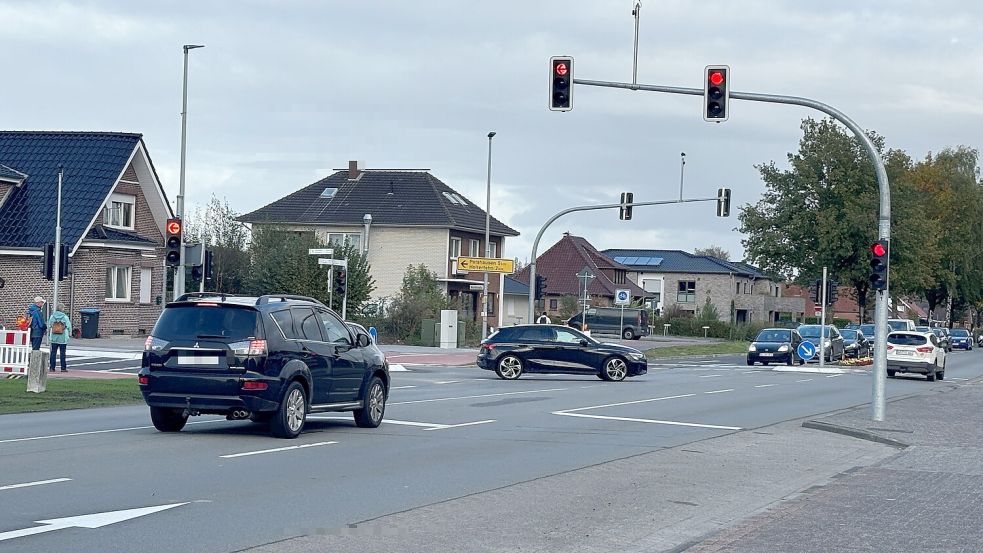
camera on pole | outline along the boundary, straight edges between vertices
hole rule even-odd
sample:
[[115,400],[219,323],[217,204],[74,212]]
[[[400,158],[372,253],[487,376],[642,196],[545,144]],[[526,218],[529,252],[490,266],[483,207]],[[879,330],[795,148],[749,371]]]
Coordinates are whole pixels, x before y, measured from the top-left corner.
[[704,117],[705,121],[718,122],[726,121],[729,116],[729,66],[723,65],[705,67],[704,90]]
[[727,188],[718,188],[717,207],[717,217],[729,217],[730,211],[731,190]]
[[182,235],[183,227],[181,219],[177,218],[171,218],[167,220],[165,228],[165,242],[166,252],[165,257],[166,265],[172,267],[178,267],[181,262]]
[[550,111],[570,111],[572,106],[573,62],[573,57],[569,56],[555,56],[550,59],[550,74],[549,78],[550,88]]
[[633,192],[623,192],[621,195],[621,204],[619,216],[620,220],[631,220],[632,216],[632,210],[633,196]]

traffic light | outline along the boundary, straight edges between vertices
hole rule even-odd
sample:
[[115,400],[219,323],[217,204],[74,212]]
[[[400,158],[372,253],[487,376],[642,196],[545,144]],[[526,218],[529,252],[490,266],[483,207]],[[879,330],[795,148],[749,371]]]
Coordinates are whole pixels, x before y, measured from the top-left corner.
[[537,275],[535,283],[535,300],[542,300],[545,295],[545,291],[547,287],[547,278],[541,275]]
[[71,275],[71,261],[69,258],[69,245],[64,243],[60,245],[59,264],[59,280],[64,280],[66,277]]
[[730,209],[731,190],[727,188],[718,188],[717,211],[717,217],[729,217]]
[[827,305],[831,305],[835,304],[838,298],[838,282],[834,280],[827,280],[827,286],[826,299]]
[[203,274],[203,269],[201,265],[193,265],[190,270],[191,274],[191,279],[194,281],[201,281]]
[[871,258],[870,265],[872,271],[870,277],[871,285],[875,291],[882,291],[887,290],[888,284],[889,244],[888,240],[879,240],[870,246]]
[[570,111],[572,107],[573,58],[569,56],[550,57],[550,73],[549,77],[550,89],[550,111]]
[[347,291],[347,271],[344,269],[338,269],[335,271],[334,288],[334,293],[340,296],[346,295]]
[[822,279],[817,279],[811,288],[813,303],[818,304],[822,302]]
[[43,258],[41,270],[41,275],[47,280],[51,281],[54,277],[54,244],[46,244],[43,248]]
[[178,267],[181,263],[182,233],[183,227],[181,219],[177,218],[171,218],[167,220],[165,228],[165,242],[166,252],[165,257],[166,265],[172,267]]
[[705,67],[704,92],[704,117],[705,121],[719,122],[726,121],[729,116],[729,66],[719,65]]
[[621,204],[619,218],[622,220],[631,220],[632,216],[632,206],[627,204],[633,204],[633,193],[629,192],[623,192],[621,195]]
[[203,270],[204,274],[204,278],[206,282],[211,282],[214,277],[214,254],[213,250],[205,250],[204,265]]

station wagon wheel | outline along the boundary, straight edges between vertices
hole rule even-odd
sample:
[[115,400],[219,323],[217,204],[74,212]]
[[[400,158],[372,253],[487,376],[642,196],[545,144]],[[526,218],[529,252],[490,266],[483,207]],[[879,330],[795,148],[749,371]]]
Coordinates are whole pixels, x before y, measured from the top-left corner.
[[611,357],[604,362],[602,372],[602,376],[605,380],[614,381],[622,381],[627,375],[627,365],[623,359],[619,357]]
[[521,359],[514,355],[509,354],[502,357],[496,365],[496,374],[501,378],[507,380],[515,380],[523,373],[523,364]]
[[385,386],[379,377],[375,376],[369,382],[363,402],[363,407],[354,411],[355,422],[358,427],[367,428],[376,428],[382,423],[385,410],[386,400]]
[[271,431],[274,436],[282,438],[296,438],[302,431],[306,417],[307,400],[305,390],[299,382],[293,381],[288,385],[279,408],[271,421]]

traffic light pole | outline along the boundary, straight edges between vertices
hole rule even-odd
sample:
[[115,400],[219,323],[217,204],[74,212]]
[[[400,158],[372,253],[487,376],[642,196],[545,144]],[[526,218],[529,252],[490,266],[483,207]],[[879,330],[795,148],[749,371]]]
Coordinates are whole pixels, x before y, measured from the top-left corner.
[[[821,308],[820,331],[819,365],[822,370],[825,365],[825,339],[826,305],[828,300],[827,293],[827,267],[824,265],[823,270],[821,288]],[[832,360],[832,352],[830,355]]]
[[[863,145],[874,165],[879,191],[878,238],[884,240],[890,240],[891,215],[890,188],[887,174],[882,160],[873,142],[855,122],[843,113],[829,105],[808,98],[789,96],[730,91],[729,97],[733,99],[803,106],[823,112],[845,125]],[[876,292],[875,317],[875,345],[872,387],[871,415],[874,421],[883,421],[885,414],[886,356],[888,287]],[[705,91],[701,89],[578,79],[573,79],[573,84],[688,95],[703,96]],[[535,263],[535,254],[531,260]]]
[[54,251],[53,254],[53,295],[49,313],[52,313],[58,309],[59,293],[59,283],[62,277],[61,272],[61,218],[62,196],[63,168],[60,165],[58,173],[56,220]]
[[530,323],[535,320],[535,298],[537,255],[539,243],[543,235],[552,223],[564,215],[575,212],[609,209],[620,209],[624,207],[636,207],[699,202],[717,201],[717,198],[699,198],[697,199],[687,199],[641,202],[635,202],[628,204],[621,203],[572,207],[559,212],[546,221],[534,240],[531,253],[528,299],[528,314]]

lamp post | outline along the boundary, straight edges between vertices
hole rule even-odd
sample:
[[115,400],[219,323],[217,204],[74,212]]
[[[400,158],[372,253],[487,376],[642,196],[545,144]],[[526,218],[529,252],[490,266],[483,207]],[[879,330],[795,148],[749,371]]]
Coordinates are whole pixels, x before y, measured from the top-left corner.
[[[177,206],[177,216],[182,222],[182,227],[184,223],[185,177],[186,159],[186,130],[187,100],[188,65],[188,54],[190,50],[204,47],[204,45],[183,45],[184,54],[183,73],[182,116],[180,164],[180,187],[176,202]],[[184,293],[185,285],[184,233],[182,231],[181,236],[180,263],[176,270],[174,281],[174,298],[176,299]]]
[[[492,139],[497,133],[493,131],[488,133],[487,179],[486,190],[486,214],[485,237],[485,257],[487,258],[491,256],[490,241],[490,196],[492,149]],[[488,305],[489,307],[488,294],[489,279],[487,271],[485,272],[483,278],[482,336],[483,340],[488,334]]]

